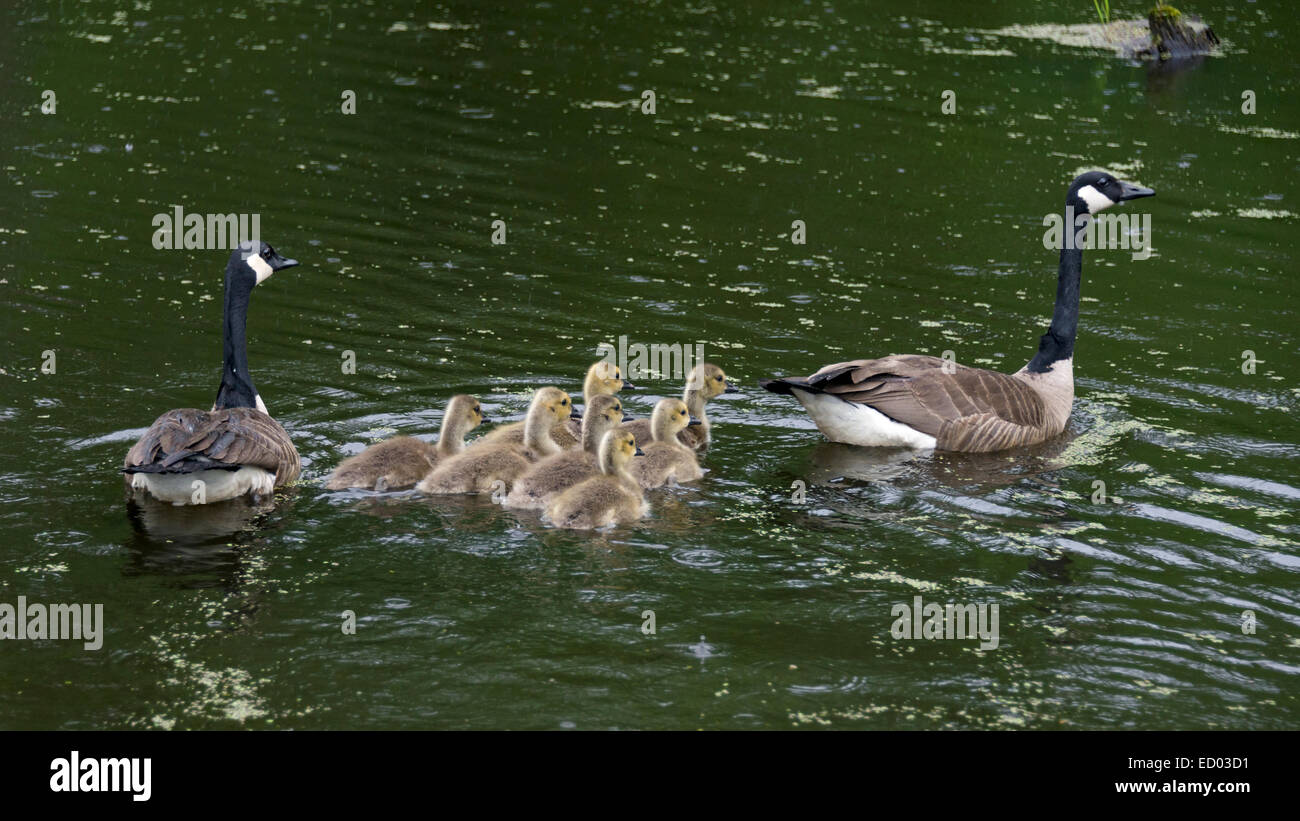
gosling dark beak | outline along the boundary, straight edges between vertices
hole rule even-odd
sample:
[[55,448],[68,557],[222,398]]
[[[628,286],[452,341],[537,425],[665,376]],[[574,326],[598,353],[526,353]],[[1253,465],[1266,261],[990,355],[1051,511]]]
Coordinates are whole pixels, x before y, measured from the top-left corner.
[[630,389],[634,390],[637,389],[637,385],[628,380],[623,380],[623,389]]
[[492,423],[492,420],[486,417],[482,417],[480,421],[480,424],[487,424]]
[[622,418],[622,421],[628,421],[632,420],[636,418],[635,416],[624,411]]
[[643,450],[638,446],[637,445],[634,455],[637,456],[644,456],[645,454]]
[[691,416],[688,423],[688,427],[691,426],[697,426],[702,424],[701,420],[693,416]]
[[582,420],[582,413],[577,407],[573,407],[570,414],[569,419]]
[[728,384],[726,388],[724,389],[724,393],[730,394],[735,393],[740,393],[739,389],[729,384]]
[[1120,197],[1120,201],[1124,201],[1153,196],[1155,195],[1154,190],[1135,185],[1125,182],[1120,182],[1122,193]]

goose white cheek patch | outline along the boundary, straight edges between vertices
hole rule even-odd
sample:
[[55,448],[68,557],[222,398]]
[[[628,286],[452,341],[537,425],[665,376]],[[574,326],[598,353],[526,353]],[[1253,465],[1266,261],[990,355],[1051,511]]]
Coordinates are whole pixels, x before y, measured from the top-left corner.
[[272,275],[273,271],[272,267],[267,263],[258,254],[252,254],[246,259],[249,266],[255,271],[257,279],[257,284],[261,283]]
[[1081,199],[1087,204],[1089,212],[1095,214],[1105,209],[1115,205],[1115,201],[1111,199],[1089,184],[1079,189],[1078,194]]

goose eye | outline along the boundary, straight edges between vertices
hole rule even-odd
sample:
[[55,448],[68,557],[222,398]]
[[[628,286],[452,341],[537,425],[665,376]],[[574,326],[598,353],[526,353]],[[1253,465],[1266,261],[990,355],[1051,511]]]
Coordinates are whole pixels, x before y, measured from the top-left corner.
[[561,405],[563,406],[568,404],[568,400],[566,399],[567,400],[562,400]]

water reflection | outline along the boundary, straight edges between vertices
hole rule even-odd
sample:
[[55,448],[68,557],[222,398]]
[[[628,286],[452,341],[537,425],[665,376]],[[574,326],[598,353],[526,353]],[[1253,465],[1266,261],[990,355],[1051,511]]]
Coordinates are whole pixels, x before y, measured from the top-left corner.
[[1180,88],[1188,72],[1200,66],[1206,59],[1205,55],[1165,59],[1146,61],[1146,91],[1151,94],[1168,95]]
[[1041,444],[992,454],[940,452],[899,448],[868,448],[833,442],[821,442],[811,448],[806,480],[809,485],[843,485],[855,483],[876,483],[907,479],[919,482],[926,480],[948,486],[977,486],[989,488],[1018,483],[1023,479],[1056,470],[1064,466],[1058,460],[1077,436],[1068,430],[1059,436]]
[[254,573],[247,556],[250,546],[263,539],[267,515],[276,509],[292,510],[295,493],[280,492],[275,501],[256,505],[242,498],[213,504],[177,506],[138,496],[127,501],[127,516],[132,526],[132,535],[122,545],[130,559],[122,572],[129,576],[153,575],[183,579],[182,587],[221,587],[232,591],[245,587]]
[[241,498],[212,504],[176,506],[138,494],[127,502],[127,515],[135,531],[145,541],[162,546],[177,544],[190,547],[226,543],[235,534],[256,529],[259,518],[275,508],[274,502],[258,505]]

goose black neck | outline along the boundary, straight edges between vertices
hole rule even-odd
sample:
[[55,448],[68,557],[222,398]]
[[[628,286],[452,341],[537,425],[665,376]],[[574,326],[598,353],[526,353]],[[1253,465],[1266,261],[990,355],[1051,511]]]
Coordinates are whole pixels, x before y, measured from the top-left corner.
[[223,371],[221,383],[215,404],[216,409],[239,407],[255,408],[257,392],[249,375],[246,347],[246,317],[253,284],[250,277],[239,276],[228,268],[226,278],[224,302],[223,339]]
[[1086,207],[1079,203],[1073,208],[1067,207],[1062,236],[1063,247],[1060,253],[1056,299],[1052,321],[1047,332],[1040,339],[1038,351],[1027,367],[1028,371],[1038,373],[1050,371],[1053,363],[1073,357],[1078,321],[1083,251],[1073,240],[1077,227],[1074,223],[1075,214],[1086,214]]

